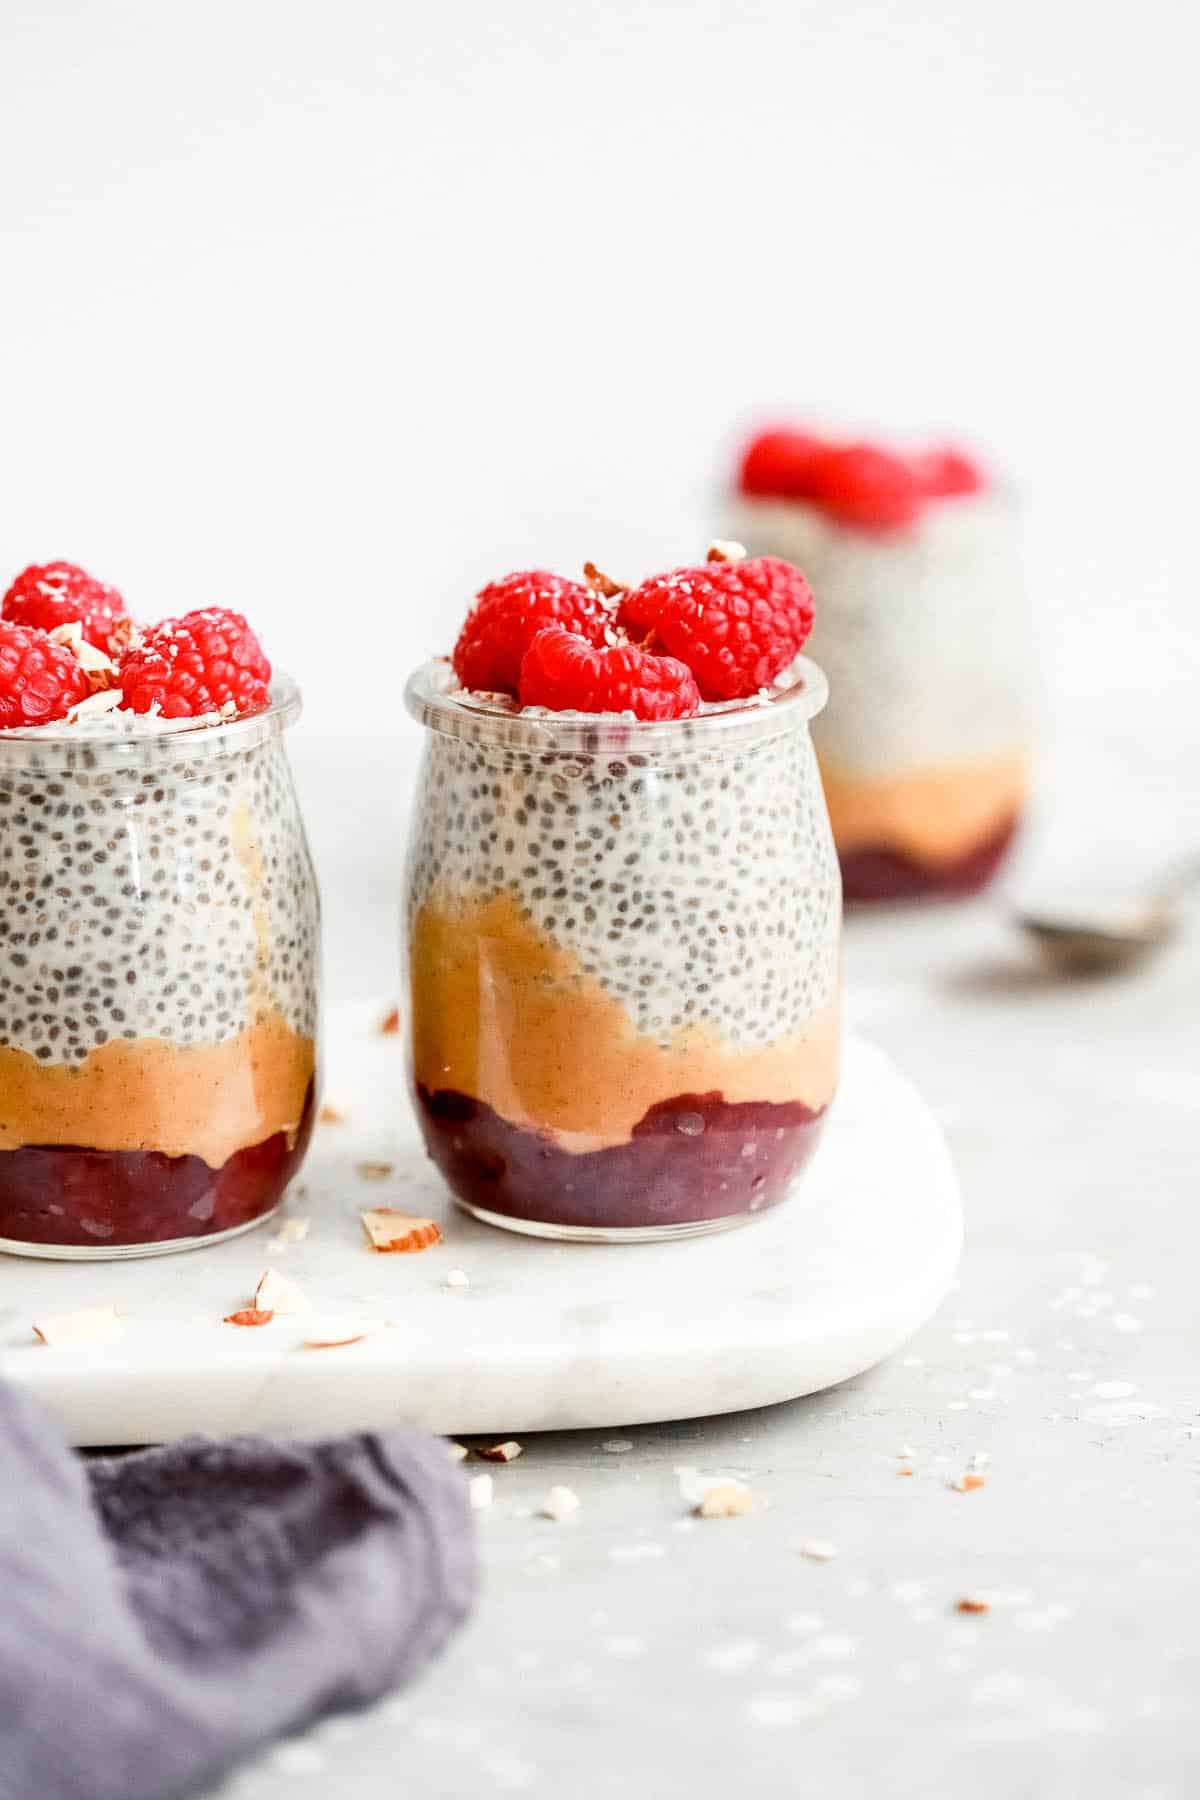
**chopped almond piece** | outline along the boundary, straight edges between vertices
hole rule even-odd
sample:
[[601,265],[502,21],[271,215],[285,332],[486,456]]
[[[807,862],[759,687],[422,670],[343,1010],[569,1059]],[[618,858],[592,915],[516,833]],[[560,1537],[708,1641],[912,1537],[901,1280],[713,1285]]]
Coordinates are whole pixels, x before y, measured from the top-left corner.
[[368,1240],[375,1251],[382,1253],[411,1253],[424,1250],[438,1243],[443,1235],[435,1220],[415,1216],[387,1208],[364,1210],[360,1215]]
[[273,1249],[286,1247],[301,1241],[307,1237],[311,1223],[305,1219],[292,1218],[283,1220],[278,1231],[268,1242],[268,1247]]
[[273,1310],[253,1307],[233,1312],[225,1317],[224,1322],[241,1327],[260,1327],[270,1323],[274,1316]]
[[745,559],[747,555],[746,546],[731,540],[714,540],[709,546],[706,555],[706,561],[722,563],[736,563]]
[[124,1327],[114,1307],[98,1306],[46,1317],[33,1325],[34,1334],[45,1345],[54,1347],[93,1343],[109,1340],[120,1335]]
[[812,1560],[825,1561],[833,1559],[837,1554],[836,1547],[828,1540],[811,1539],[800,1543],[797,1547],[800,1554]]
[[385,1016],[378,1027],[381,1035],[393,1035],[398,1033],[400,1028],[400,1017],[398,1008],[392,1008]]
[[255,1292],[255,1307],[283,1314],[307,1313],[312,1310],[311,1301],[301,1288],[278,1271],[269,1267],[260,1279]]
[[971,1614],[982,1614],[990,1611],[990,1603],[984,1598],[980,1596],[963,1596],[957,1603],[957,1610],[962,1613]]
[[451,1440],[448,1444],[448,1451],[452,1462],[459,1463],[466,1459],[469,1453],[467,1446]]
[[332,1103],[324,1103],[320,1108],[318,1115],[318,1122],[327,1125],[339,1125],[345,1122],[346,1116],[345,1112]]
[[310,1326],[304,1339],[305,1346],[311,1348],[339,1347],[357,1342],[381,1328],[381,1321],[374,1319],[353,1320],[339,1319],[323,1319]]
[[953,1490],[959,1492],[971,1492],[982,1488],[987,1484],[984,1475],[977,1473],[969,1472],[957,1478],[951,1485]]
[[363,1161],[356,1164],[356,1171],[360,1178],[367,1181],[376,1182],[387,1179],[393,1172],[394,1166],[391,1162],[377,1161]]
[[693,1510],[696,1516],[704,1518],[721,1518],[741,1516],[749,1513],[753,1506],[753,1495],[749,1487],[740,1481],[730,1480],[720,1482],[708,1489]]
[[540,1516],[560,1522],[570,1517],[579,1509],[581,1503],[578,1494],[571,1488],[562,1485],[551,1487],[539,1509]]
[[628,584],[623,584],[610,577],[602,571],[591,561],[586,561],[583,567],[584,577],[589,586],[604,598],[613,598],[628,592]]
[[516,1460],[523,1452],[522,1444],[514,1440],[508,1440],[488,1446],[478,1448],[476,1453],[485,1460],[507,1463]]

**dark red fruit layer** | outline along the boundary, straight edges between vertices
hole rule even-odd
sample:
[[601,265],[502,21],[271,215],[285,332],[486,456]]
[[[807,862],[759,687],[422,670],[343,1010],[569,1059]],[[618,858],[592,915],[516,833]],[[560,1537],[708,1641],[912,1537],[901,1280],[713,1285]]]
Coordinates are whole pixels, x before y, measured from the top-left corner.
[[983,890],[995,876],[1013,841],[1019,821],[1015,814],[993,835],[952,864],[935,867],[925,865],[887,848],[860,848],[840,856],[844,898],[849,903],[966,898]]
[[566,1152],[541,1135],[509,1124],[488,1106],[456,1091],[417,1088],[418,1112],[427,1149],[454,1194],[465,1203],[491,1212],[546,1225],[616,1229],[680,1226],[762,1211],[784,1199],[789,1184],[815,1150],[825,1116],[799,1103],[725,1102],[719,1094],[679,1095],[647,1111],[628,1143],[585,1153]]
[[70,1146],[31,1146],[0,1152],[0,1237],[27,1244],[85,1246],[94,1250],[214,1235],[253,1221],[275,1207],[304,1158],[313,1127],[313,1090],[310,1084],[300,1127],[290,1146],[285,1132],[237,1152],[216,1170],[198,1156],[173,1157],[154,1151],[106,1151]]

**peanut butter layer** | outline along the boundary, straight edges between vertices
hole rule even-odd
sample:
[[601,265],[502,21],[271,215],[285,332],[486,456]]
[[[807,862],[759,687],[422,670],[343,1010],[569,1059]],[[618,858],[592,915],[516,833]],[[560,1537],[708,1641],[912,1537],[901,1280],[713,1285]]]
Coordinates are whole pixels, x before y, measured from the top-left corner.
[[196,1155],[217,1169],[236,1151],[262,1142],[280,1132],[297,1132],[315,1065],[313,1039],[294,1033],[277,1011],[261,1015],[235,1038],[209,1045],[176,1045],[160,1038],[113,1040],[91,1051],[80,1065],[46,1063],[17,1048],[0,1046],[0,1149],[67,1144],[112,1151],[157,1151],[171,1156]]
[[710,1025],[686,1027],[663,1044],[637,1032],[624,1006],[561,948],[537,935],[509,894],[458,904],[434,894],[414,918],[410,947],[412,1049],[415,1080],[430,1090],[454,1090],[484,1102],[511,1124],[553,1135],[560,1147],[581,1153],[626,1142],[651,1107],[681,1094],[718,1092],[728,1101],[801,1102],[815,1111],[832,1099],[838,1068],[838,1021],[836,1000],[812,1018],[804,1030],[766,1044],[741,1047],[727,1043]]
[[843,772],[822,759],[821,773],[836,844],[842,853],[862,848],[888,848],[932,868],[952,864],[986,841],[1020,810],[1028,785],[1027,757],[1016,751],[991,758],[914,771],[887,778],[859,778]]

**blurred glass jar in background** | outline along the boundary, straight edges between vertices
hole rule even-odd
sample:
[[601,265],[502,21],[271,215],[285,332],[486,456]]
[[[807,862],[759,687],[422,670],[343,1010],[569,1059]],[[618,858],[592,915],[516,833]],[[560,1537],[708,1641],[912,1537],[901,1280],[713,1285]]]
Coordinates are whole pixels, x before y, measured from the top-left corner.
[[813,729],[848,901],[955,897],[976,893],[995,875],[1014,837],[1027,795],[1032,730],[1029,621],[1020,554],[1019,518],[1013,499],[963,453],[948,449],[904,455],[871,445],[835,443],[789,427],[763,432],[749,444],[741,462],[729,530],[755,554],[779,555],[801,566],[815,591],[816,619],[810,648],[830,679],[831,703]]
[[0,734],[0,1250],[71,1259],[123,1257],[194,1246],[242,1231],[271,1213],[303,1159],[312,1128],[317,1064],[320,916],[315,879],[283,740],[301,705],[295,684],[279,676],[268,710],[228,722],[153,720],[121,712]]
[[457,692],[449,663],[430,663],[410,680],[406,703],[427,732],[409,859],[406,928],[413,1097],[428,1151],[461,1205],[487,1222],[546,1237],[619,1240],[682,1237],[746,1219],[782,1201],[815,1148],[837,1082],[840,895],[836,860],[808,726],[827,695],[821,671],[799,658],[793,684],[764,704],[735,702],[686,719],[650,724],[622,716],[530,712]]

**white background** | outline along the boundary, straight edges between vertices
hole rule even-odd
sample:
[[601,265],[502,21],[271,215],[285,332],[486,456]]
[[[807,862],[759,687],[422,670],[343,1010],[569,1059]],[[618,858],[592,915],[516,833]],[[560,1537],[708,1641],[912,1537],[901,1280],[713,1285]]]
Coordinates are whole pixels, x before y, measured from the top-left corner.
[[399,732],[400,686],[410,663],[449,644],[470,594],[484,579],[530,561],[572,570],[587,555],[628,575],[693,555],[717,520],[720,479],[745,421],[790,410],[890,431],[959,431],[1015,476],[1028,500],[1030,566],[1041,622],[1053,737],[1114,754],[1155,843],[1177,831],[1181,797],[1200,836],[1196,768],[1150,731],[1162,690],[1200,686],[1196,577],[1200,142],[1191,0],[1145,0],[1135,8],[1084,0],[608,0],[455,0],[455,4],[2,3],[0,168],[4,245],[0,306],[0,571],[63,555],[120,584],[143,617],[217,602],[244,609],[308,691],[310,745],[337,731]]

